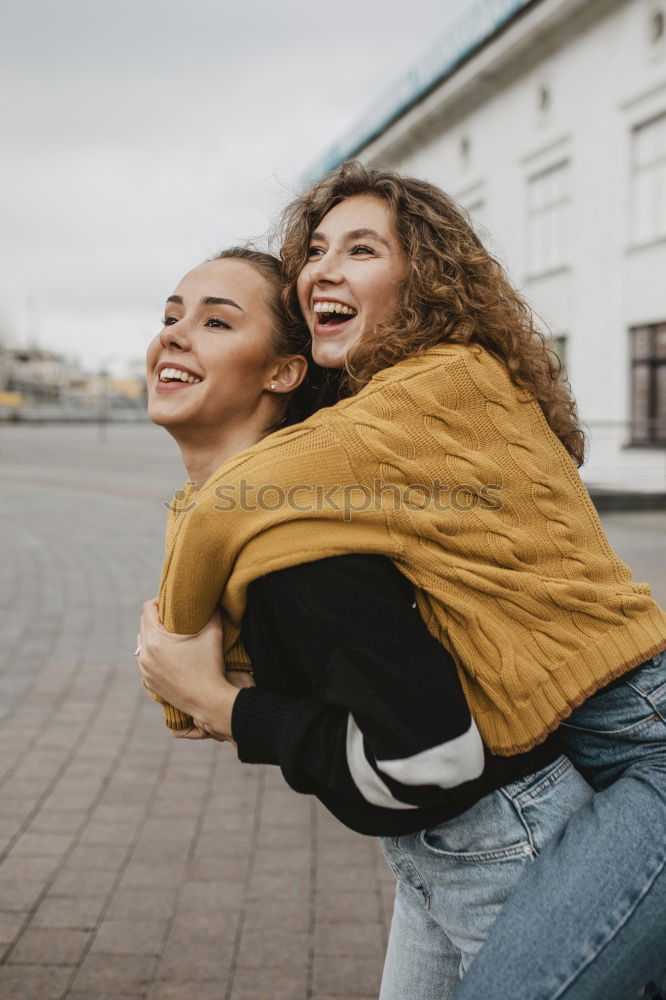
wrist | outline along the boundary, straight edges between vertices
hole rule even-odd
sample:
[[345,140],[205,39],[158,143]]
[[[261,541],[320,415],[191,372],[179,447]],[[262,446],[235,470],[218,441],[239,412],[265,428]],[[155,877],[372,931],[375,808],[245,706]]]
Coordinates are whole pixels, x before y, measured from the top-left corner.
[[230,740],[232,736],[231,722],[234,705],[240,689],[225,680],[206,701],[206,705],[196,717],[198,721],[210,735]]

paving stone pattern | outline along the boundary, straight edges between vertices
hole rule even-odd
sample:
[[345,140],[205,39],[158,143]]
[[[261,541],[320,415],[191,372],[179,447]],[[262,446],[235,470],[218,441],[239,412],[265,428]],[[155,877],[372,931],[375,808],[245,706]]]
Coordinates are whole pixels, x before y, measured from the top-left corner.
[[[183,478],[178,452],[164,433],[150,426],[109,426],[102,436],[96,427],[0,427],[4,515],[1,522],[0,769],[0,996],[4,1000],[139,1000],[359,1000],[377,996],[394,886],[375,841],[347,831],[313,800],[290,791],[276,768],[239,765],[231,746],[173,740],[164,729],[160,712],[139,685],[133,654],[140,602],[155,593],[161,560],[165,501]],[[664,592],[664,514],[609,517],[609,527],[625,559],[637,554],[640,572]]]
[[133,655],[140,602],[155,594],[161,560],[165,511],[161,504],[184,479],[177,450],[163,432],[151,427],[108,427],[102,442],[96,427],[0,427],[3,500],[0,583],[3,639],[0,648],[0,996],[4,1000],[98,1000],[125,998],[160,1000],[352,1000],[377,996],[394,883],[374,841],[348,832],[311,799],[290,791],[277,768],[240,766],[231,747],[213,742],[174,741],[164,728],[161,713],[140,686]]

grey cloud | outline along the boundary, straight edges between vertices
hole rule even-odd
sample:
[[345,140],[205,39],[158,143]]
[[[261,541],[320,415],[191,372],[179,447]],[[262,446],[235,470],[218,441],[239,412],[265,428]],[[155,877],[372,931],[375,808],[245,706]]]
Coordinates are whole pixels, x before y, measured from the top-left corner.
[[[70,330],[68,350],[97,311],[136,309],[150,315],[182,272],[219,247],[264,233],[271,219],[297,186],[306,168],[376,97],[379,91],[426,47],[455,12],[470,6],[462,0],[415,0],[406,11],[403,0],[342,0],[327,6],[295,0],[241,2],[156,0],[43,0],[39,3],[4,0],[0,14],[0,89],[11,96],[0,109],[3,174],[0,202],[4,294],[13,315],[22,315],[25,295],[32,295],[43,332]],[[91,339],[82,333],[81,350],[91,351]],[[114,328],[108,313],[104,329]]]

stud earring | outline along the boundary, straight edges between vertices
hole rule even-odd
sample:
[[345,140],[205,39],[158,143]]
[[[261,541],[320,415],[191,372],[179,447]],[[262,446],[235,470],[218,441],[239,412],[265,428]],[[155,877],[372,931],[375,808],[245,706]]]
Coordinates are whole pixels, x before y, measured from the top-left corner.
[[270,390],[274,390],[276,389],[276,385],[275,383],[271,383],[270,388]]

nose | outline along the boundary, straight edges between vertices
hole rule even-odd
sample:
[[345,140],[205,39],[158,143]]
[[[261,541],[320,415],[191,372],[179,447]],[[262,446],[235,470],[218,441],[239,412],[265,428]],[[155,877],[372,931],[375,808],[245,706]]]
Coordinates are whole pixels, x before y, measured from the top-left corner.
[[191,349],[191,340],[188,333],[186,324],[182,319],[177,322],[164,327],[159,335],[160,342],[165,349],[171,349],[187,351]]
[[310,278],[313,284],[320,285],[325,285],[330,284],[335,285],[340,284],[343,280],[343,276],[339,263],[339,259],[329,252],[321,255],[315,258],[310,262],[309,267]]

